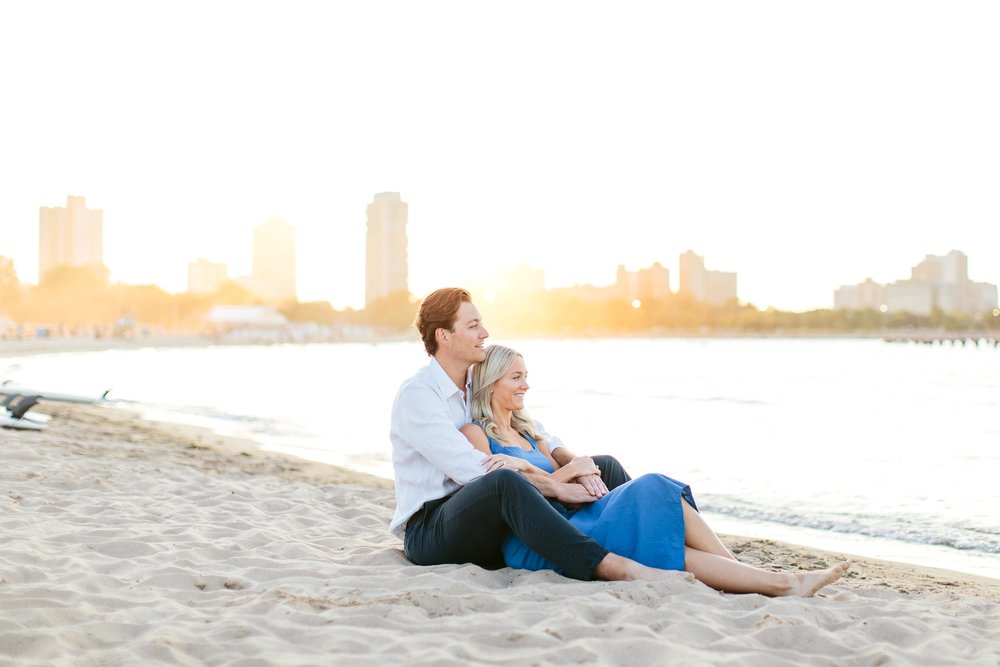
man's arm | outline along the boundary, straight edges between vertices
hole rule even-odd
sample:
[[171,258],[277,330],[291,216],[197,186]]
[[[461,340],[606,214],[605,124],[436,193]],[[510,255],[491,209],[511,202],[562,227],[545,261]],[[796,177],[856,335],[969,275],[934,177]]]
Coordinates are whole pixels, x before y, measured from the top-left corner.
[[574,453],[564,446],[553,449],[550,448],[551,455],[559,465],[561,467],[566,465],[576,457]]
[[471,446],[468,440],[459,432],[448,412],[447,406],[431,388],[419,386],[405,387],[397,397],[393,410],[392,424],[398,438],[425,458],[440,471],[459,484],[464,485],[482,476],[485,472],[482,466],[484,455]]
[[567,483],[554,481],[548,474],[522,473],[525,477],[535,486],[544,497],[554,499],[564,503],[574,504],[594,502],[598,498],[593,495],[581,484],[574,482]]
[[[568,503],[576,503],[591,502],[597,499],[575,482],[561,482],[556,480],[545,471],[529,464],[519,470],[529,482],[539,490],[544,497],[551,498]],[[475,449],[487,455],[491,453],[487,436],[480,426],[473,424],[468,424],[459,429]]]
[[541,435],[542,446],[540,448],[543,452],[548,454],[555,462],[558,468],[565,467],[577,456],[566,448],[560,438],[547,432],[543,424],[539,421],[535,419],[534,424],[536,429]]

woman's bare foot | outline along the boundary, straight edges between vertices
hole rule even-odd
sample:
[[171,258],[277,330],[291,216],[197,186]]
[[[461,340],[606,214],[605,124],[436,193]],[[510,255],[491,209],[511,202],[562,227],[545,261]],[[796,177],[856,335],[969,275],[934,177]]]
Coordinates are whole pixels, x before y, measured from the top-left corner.
[[851,564],[849,561],[827,569],[791,574],[787,592],[780,592],[778,596],[794,596],[811,597],[822,588],[840,578],[849,570]]

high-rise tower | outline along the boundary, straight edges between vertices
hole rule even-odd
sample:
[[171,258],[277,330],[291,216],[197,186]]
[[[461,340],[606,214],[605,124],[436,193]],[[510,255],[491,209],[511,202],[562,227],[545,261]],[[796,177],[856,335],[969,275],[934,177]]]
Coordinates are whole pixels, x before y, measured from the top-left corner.
[[103,211],[87,209],[85,197],[67,196],[67,207],[40,207],[39,224],[39,282],[52,269],[61,266],[86,267],[99,267],[103,269]]
[[703,258],[689,250],[680,256],[680,270],[679,293],[690,295],[694,300],[706,303],[717,304],[724,304],[731,301],[737,300],[737,273],[706,270]]
[[393,192],[376,193],[372,203],[367,206],[366,265],[366,290],[365,299],[366,307],[380,299],[395,293],[408,291],[408,272],[406,227],[408,215],[408,205],[402,201],[399,193]]
[[250,281],[253,291],[266,300],[273,302],[296,300],[296,261],[295,228],[287,222],[279,218],[269,218],[255,228],[253,235],[253,254]]

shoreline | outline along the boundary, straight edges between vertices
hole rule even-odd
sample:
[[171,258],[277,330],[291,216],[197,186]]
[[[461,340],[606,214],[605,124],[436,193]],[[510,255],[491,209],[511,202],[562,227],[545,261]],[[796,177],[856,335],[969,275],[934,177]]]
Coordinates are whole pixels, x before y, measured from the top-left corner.
[[[863,563],[867,574],[860,575],[863,580],[882,581],[890,588],[921,592],[923,585],[935,590],[942,586],[949,589],[973,591],[971,595],[979,595],[1000,604],[1000,579],[963,571],[912,563],[875,558],[870,556],[832,550],[763,537],[755,537],[729,532],[720,534],[720,538],[739,555],[739,549],[748,553],[748,562],[759,567],[768,567],[769,563],[760,557],[758,551],[774,555],[774,570],[799,562],[810,563],[818,560],[833,563],[845,557],[856,563]],[[314,476],[321,478],[318,471],[329,470],[346,476],[350,483],[391,491],[395,488],[392,480],[350,468],[311,460],[280,452],[261,449],[260,443],[250,439],[219,434],[207,428],[138,417],[144,423],[155,424],[181,438],[193,438],[198,442],[211,441],[229,455],[242,454],[249,449],[262,456],[271,457],[295,467],[298,473],[308,478]]]
[[876,561],[949,572],[1000,582],[997,557],[977,551],[964,551],[950,547],[919,542],[907,542],[891,538],[845,533],[785,524],[740,519],[713,512],[711,506],[707,506],[704,511],[711,524],[721,532],[762,539],[769,539],[818,551],[841,552]]
[[[272,474],[291,480],[312,483],[346,484],[389,492],[392,496],[385,499],[394,507],[393,480],[350,468],[304,458],[282,452],[262,448],[262,444],[250,438],[221,434],[206,427],[147,418],[134,408],[110,406],[98,406],[102,416],[137,428],[158,431],[172,439],[186,443],[189,449],[215,453],[229,459],[259,459],[251,468],[255,470],[270,470]],[[747,562],[760,567],[769,567],[769,563],[756,553],[758,549],[774,556],[773,569],[781,569],[797,562],[836,561],[845,557],[871,571],[859,576],[863,581],[875,575],[875,580],[892,589],[922,592],[933,590],[958,590],[981,596],[1000,604],[1000,579],[963,571],[833,550],[764,537],[742,535],[731,531],[719,535],[729,546],[749,552]],[[81,406],[73,406],[70,410],[80,410]]]
[[[950,573],[953,578],[989,582],[1000,589],[1000,579],[977,571],[976,568],[962,569],[961,563],[938,565],[928,556],[919,552],[933,546],[913,543],[900,543],[892,552],[899,557],[881,557],[875,552],[880,541],[876,538],[823,532],[814,542],[809,541],[810,530],[782,524],[764,524],[759,526],[723,515],[715,515],[712,519],[713,525],[719,525],[718,532],[742,541],[758,541],[779,544],[791,549],[830,553],[844,543],[843,552],[854,559],[896,565],[916,571],[937,572],[942,575]],[[255,455],[276,459],[301,471],[317,471],[323,469],[339,471],[334,477],[340,481],[347,480],[376,488],[393,489],[393,483],[391,478],[353,467],[320,461],[274,449],[248,436],[228,435],[207,427],[171,419],[171,414],[160,418],[137,406],[115,405],[111,403],[100,408],[110,408],[105,414],[123,413],[142,424],[153,425],[173,436],[203,444],[208,443],[229,455],[251,452]],[[905,551],[914,550],[914,558],[907,560]],[[851,541],[861,549],[851,551]],[[960,560],[966,555],[960,552],[954,560]],[[707,508],[708,515],[712,515],[711,509]],[[1000,596],[993,598],[1000,603]]]
[[[253,443],[200,429],[147,421],[128,410],[96,406],[48,404],[53,423],[43,432],[2,432],[5,465],[0,470],[0,608],[14,611],[0,619],[0,661],[24,665],[67,664],[327,664],[331,655],[349,664],[528,664],[573,662],[615,665],[678,663],[772,665],[825,664],[994,664],[1000,656],[1000,581],[859,558],[847,575],[809,599],[723,594],[670,573],[658,581],[578,582],[547,571],[487,570],[471,565],[414,566],[404,559],[399,541],[386,532],[395,505],[391,482],[345,469],[252,448]],[[743,562],[777,570],[815,569],[843,556],[774,541],[723,537]]]
[[[420,343],[414,332],[401,332],[397,335],[368,338],[345,338],[333,340],[316,340],[271,342],[224,340],[202,335],[155,335],[138,338],[46,338],[0,339],[0,359],[31,355],[157,348],[275,345],[355,344],[361,343],[382,344],[405,342]],[[950,337],[951,333],[937,329],[859,331],[779,330],[767,332],[752,332],[721,330],[695,330],[657,330],[615,334],[604,332],[565,334],[561,333],[509,333],[504,337],[511,340],[600,340],[623,339],[690,339],[694,340],[715,339],[723,340],[744,339],[775,340],[878,340],[917,344],[922,336]],[[990,338],[998,334],[994,331],[952,332],[956,335]]]
[[156,335],[140,338],[102,338],[66,337],[11,339],[0,339],[0,359],[6,357],[13,358],[33,355],[84,352],[96,352],[163,347],[167,348],[206,347],[217,345],[211,338],[200,336],[172,335]]
[[[858,553],[861,557],[882,558],[896,562],[931,567],[940,567],[958,572],[998,578],[997,559],[968,553],[920,543],[901,542],[897,543],[891,540],[817,531],[783,524],[757,524],[721,515],[713,516],[713,523],[719,532],[778,540],[811,548],[841,549],[848,553]],[[252,439],[253,444],[246,447],[263,452],[287,452],[289,456],[297,456],[305,460],[319,460],[361,472],[374,473],[382,479],[391,479],[391,471],[375,465],[361,466],[360,462],[344,457],[282,446],[281,441],[255,440],[255,435],[220,423],[217,427],[224,432]],[[170,424],[182,429],[211,429],[217,426],[205,420],[193,419],[191,424],[186,423],[183,413],[164,411],[160,414],[140,407],[136,413],[162,424]],[[169,347],[212,346],[206,339],[183,339],[183,345],[169,345],[177,340],[159,340]],[[140,349],[151,340],[127,341],[128,349]],[[18,355],[8,357],[11,366],[16,369]],[[137,411],[123,403],[119,407],[124,410]],[[60,344],[66,340],[55,339],[47,342]],[[228,435],[218,435],[219,439],[232,437]],[[710,507],[705,507],[708,514],[712,514]],[[43,354],[49,350],[37,352]]]
[[[1000,577],[994,577],[973,568],[962,569],[962,560],[967,555],[963,552],[949,554],[954,566],[940,565],[924,552],[935,547],[920,543],[896,542],[887,538],[881,539],[859,535],[832,533],[782,524],[765,524],[758,522],[748,522],[712,512],[708,507],[705,511],[712,524],[722,526],[717,532],[742,541],[758,541],[783,545],[787,548],[799,551],[808,550],[830,554],[837,552],[838,542],[847,545],[840,552],[856,560],[864,560],[885,565],[896,565],[902,568],[911,568],[913,572],[936,572],[939,577],[950,575],[954,578],[986,583],[1000,590]],[[270,448],[252,438],[221,434],[208,427],[161,419],[143,414],[141,409],[122,407],[113,408],[130,412],[146,423],[156,424],[168,431],[175,432],[183,437],[193,437],[201,439],[212,439],[229,450],[252,450],[261,454],[318,466],[327,466],[357,475],[364,479],[378,480],[382,488],[394,489],[392,478],[350,466],[324,462]],[[891,552],[900,554],[900,558],[882,557],[873,554],[881,546],[892,546]],[[907,552],[912,552],[913,559],[906,559]],[[809,541],[810,536],[815,539],[815,543]],[[1000,602],[1000,594],[995,601]]]

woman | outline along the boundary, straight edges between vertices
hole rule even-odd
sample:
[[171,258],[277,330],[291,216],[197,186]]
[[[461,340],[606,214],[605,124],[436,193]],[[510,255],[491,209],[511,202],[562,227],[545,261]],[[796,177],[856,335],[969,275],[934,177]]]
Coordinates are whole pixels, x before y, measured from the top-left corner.
[[[600,499],[572,511],[554,503],[574,525],[610,551],[653,568],[688,571],[708,586],[728,592],[810,596],[848,571],[848,563],[823,570],[791,573],[771,572],[740,563],[713,532],[698,512],[689,487],[663,475],[645,475],[618,487]],[[487,349],[485,360],[475,367],[473,381],[474,391],[472,410],[476,422],[461,429],[473,446],[488,455],[487,468],[511,467],[527,475],[547,475],[565,483],[597,471],[590,457],[578,457],[563,467],[554,460],[540,431],[524,409],[524,395],[528,389],[526,365],[521,355],[508,347],[493,345]],[[527,547],[521,540],[512,535],[502,545],[506,565],[521,569],[555,569],[554,565]]]

